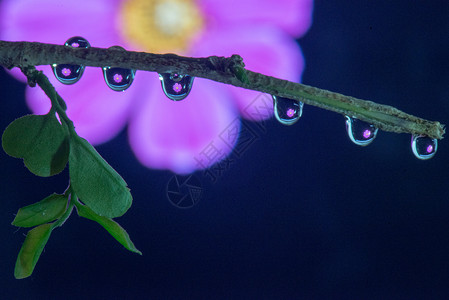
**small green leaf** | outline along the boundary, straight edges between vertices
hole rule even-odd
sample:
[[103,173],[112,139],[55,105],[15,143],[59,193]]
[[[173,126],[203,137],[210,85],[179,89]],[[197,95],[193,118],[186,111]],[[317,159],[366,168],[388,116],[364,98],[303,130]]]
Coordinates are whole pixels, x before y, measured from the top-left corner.
[[121,244],[128,250],[142,255],[142,253],[135,247],[128,234],[120,225],[113,220],[109,218],[98,215],[88,207],[80,204],[76,204],[77,211],[79,216],[89,219],[98,223],[103,227]]
[[249,84],[249,80],[247,76],[246,71],[243,67],[239,66],[235,66],[233,69],[234,74],[241,82],[245,84]]
[[37,227],[29,231],[23,244],[18,256],[15,267],[14,275],[16,279],[22,279],[27,277],[31,275],[40,256],[50,236],[52,229],[52,224],[45,224]]
[[63,127],[58,121],[54,113],[50,113],[46,115],[28,115],[20,118],[12,122],[5,130],[2,137],[2,145],[5,152],[11,156],[24,159],[25,166],[33,173],[38,176],[47,177],[60,173],[66,166],[68,159],[69,151],[68,134]]
[[68,197],[65,195],[53,194],[38,202],[19,209],[18,213],[12,223],[12,225],[20,227],[31,227],[39,225],[53,221],[57,219],[63,215],[66,209],[67,205]]
[[113,218],[123,215],[129,208],[132,202],[132,197],[126,183],[123,179],[98,153],[86,140],[76,136],[72,136],[70,144],[69,167],[70,178],[72,187],[79,199],[92,209],[97,215]]

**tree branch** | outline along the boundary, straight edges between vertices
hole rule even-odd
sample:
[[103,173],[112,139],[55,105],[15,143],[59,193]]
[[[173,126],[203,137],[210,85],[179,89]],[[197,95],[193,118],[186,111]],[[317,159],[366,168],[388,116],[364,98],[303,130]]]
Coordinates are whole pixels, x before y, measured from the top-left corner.
[[74,48],[61,45],[46,44],[33,42],[14,42],[0,41],[0,65],[7,68],[57,64],[74,64],[95,67],[110,66],[163,73],[175,72],[208,79],[235,86],[301,101],[306,104],[315,106],[353,117],[369,123],[384,131],[428,136],[432,138],[442,139],[445,132],[444,126],[438,122],[430,121],[405,113],[393,107],[351,97],[321,89],[268,76],[250,71],[245,69],[242,58],[236,54],[228,58],[214,56],[203,58],[184,57],[173,54],[155,54],[114,49],[90,48]]

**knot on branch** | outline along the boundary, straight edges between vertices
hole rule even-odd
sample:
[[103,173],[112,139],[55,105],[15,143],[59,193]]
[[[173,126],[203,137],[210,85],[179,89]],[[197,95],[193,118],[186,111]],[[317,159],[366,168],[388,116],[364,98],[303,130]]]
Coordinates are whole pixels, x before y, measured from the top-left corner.
[[21,71],[26,75],[27,79],[27,84],[31,87],[35,87],[37,82],[36,83],[38,75],[42,73],[42,71],[40,71],[36,70],[34,66],[27,66],[25,67],[20,67]]
[[222,57],[214,56],[208,57],[208,59],[214,69],[222,73],[230,73],[228,72],[234,73],[233,70],[237,67],[244,67],[244,65],[242,57],[234,54],[230,57]]
[[208,59],[214,70],[224,75],[226,75],[237,78],[241,83],[248,84],[249,82],[248,78],[246,74],[245,65],[243,62],[243,58],[239,55],[234,54],[230,57],[222,57],[212,56],[208,58]]
[[22,48],[18,49],[17,53],[19,57],[20,65],[20,66],[25,67],[33,66],[33,58],[29,55],[32,53],[37,52],[38,45],[35,46],[34,43],[25,44],[27,43],[23,44]]

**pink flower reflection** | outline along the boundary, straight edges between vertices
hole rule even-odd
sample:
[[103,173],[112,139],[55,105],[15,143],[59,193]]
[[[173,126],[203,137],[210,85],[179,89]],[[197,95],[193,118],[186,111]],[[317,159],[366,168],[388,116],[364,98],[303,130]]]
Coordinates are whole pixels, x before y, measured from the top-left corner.
[[294,109],[290,108],[291,109],[288,109],[286,114],[287,114],[288,117],[292,118],[296,112]]
[[182,90],[182,85],[178,83],[175,83],[173,86],[173,90],[178,93]]
[[367,139],[367,138],[371,137],[372,133],[373,132],[369,130],[365,130],[363,133],[363,137]]
[[[294,81],[299,81],[303,67],[303,60],[300,49],[294,39],[305,33],[311,23],[312,0],[210,0],[107,0],[85,1],[81,6],[77,0],[2,0],[0,4],[0,39],[15,41],[23,40],[62,44],[71,36],[83,36],[95,47],[107,47],[118,45],[130,50],[163,53],[173,53],[196,57],[213,55],[228,56],[238,53],[242,56],[246,65],[250,70]],[[136,156],[143,165],[152,168],[170,169],[175,172],[187,173],[199,168],[210,166],[230,153],[232,149],[223,147],[223,155],[199,165],[196,158],[239,115],[252,120],[262,120],[261,115],[248,107],[259,93],[196,78],[191,93],[185,100],[177,102],[167,99],[162,90],[156,73],[138,71],[132,86],[122,94],[108,88],[103,79],[100,68],[87,67],[81,80],[72,86],[62,85],[54,79],[50,67],[41,66],[68,104],[68,116],[74,121],[78,133],[94,144],[103,143],[114,137],[128,124],[129,142]],[[26,96],[29,107],[37,114],[47,113],[51,104],[39,89],[27,87]],[[23,76],[14,71],[10,72],[19,79],[24,80]]]
[[68,77],[69,76],[71,75],[71,70],[68,68],[63,68],[62,70],[62,74]]
[[114,81],[117,83],[121,83],[123,79],[123,76],[119,74],[115,74],[113,77]]

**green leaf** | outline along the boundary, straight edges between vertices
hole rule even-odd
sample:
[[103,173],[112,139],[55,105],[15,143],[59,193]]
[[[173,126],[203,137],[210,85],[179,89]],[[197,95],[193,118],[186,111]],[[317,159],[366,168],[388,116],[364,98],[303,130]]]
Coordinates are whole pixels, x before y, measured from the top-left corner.
[[25,166],[33,173],[38,176],[47,177],[60,173],[65,167],[68,161],[69,149],[68,134],[63,127],[58,121],[54,113],[50,113],[46,115],[28,115],[20,118],[12,122],[5,130],[2,137],[2,145],[5,152],[11,156],[24,159]]
[[73,135],[70,144],[69,167],[70,178],[72,187],[79,199],[92,209],[97,215],[113,218],[123,215],[129,208],[132,202],[132,197],[126,183],[123,179],[98,153],[86,140]]
[[31,275],[40,256],[50,236],[52,229],[52,224],[45,224],[37,227],[29,231],[23,244],[18,256],[15,267],[14,275],[16,279],[20,279],[25,278]]
[[12,223],[12,225],[20,227],[31,227],[39,225],[53,221],[61,217],[64,213],[66,209],[67,205],[68,197],[65,195],[53,194],[38,202],[19,209],[17,214]]
[[88,207],[80,204],[76,204],[77,211],[79,216],[83,217],[96,222],[106,229],[114,238],[128,250],[142,255],[142,253],[135,247],[128,234],[118,223],[113,220],[109,218],[98,215]]
[[249,80],[247,76],[245,68],[244,68],[240,66],[234,66],[233,70],[234,74],[237,78],[239,80],[243,83],[245,84],[249,84]]

